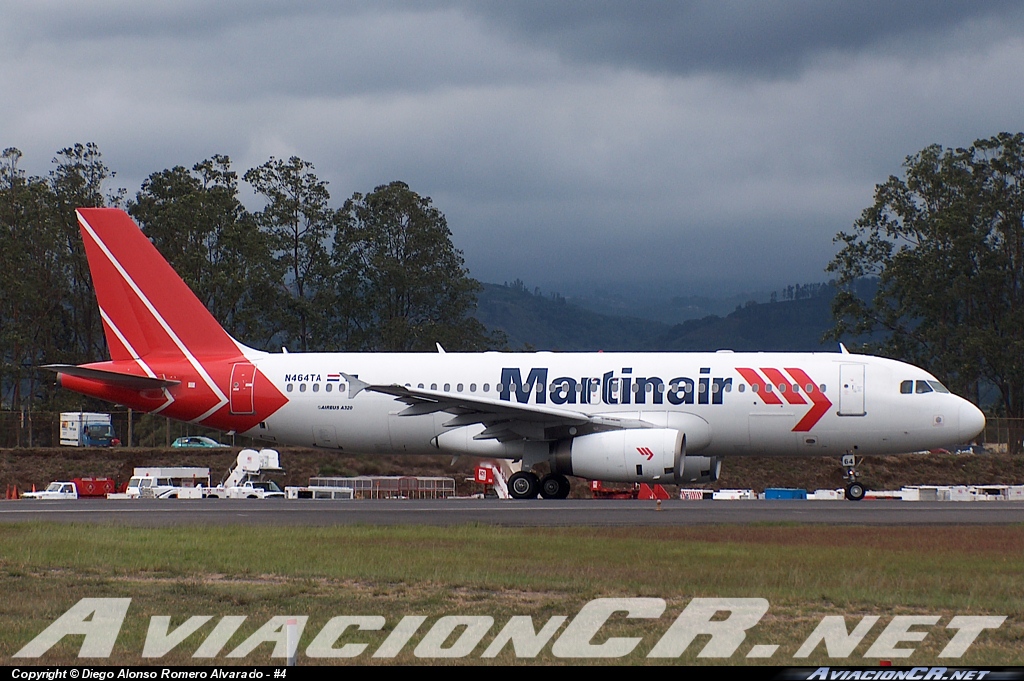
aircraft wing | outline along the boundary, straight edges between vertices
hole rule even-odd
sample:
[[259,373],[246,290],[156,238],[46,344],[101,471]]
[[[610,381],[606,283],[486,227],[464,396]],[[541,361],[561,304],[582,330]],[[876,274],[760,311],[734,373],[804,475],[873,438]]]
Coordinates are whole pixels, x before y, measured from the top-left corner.
[[484,430],[473,439],[495,439],[502,441],[525,439],[530,440],[550,440],[602,431],[657,427],[645,421],[604,415],[592,415],[571,409],[554,406],[521,404],[464,394],[413,388],[397,384],[383,385],[371,384],[343,373],[350,386],[350,398],[363,391],[387,394],[408,405],[398,416],[409,416],[445,412],[454,416],[442,425],[452,428],[482,423]]

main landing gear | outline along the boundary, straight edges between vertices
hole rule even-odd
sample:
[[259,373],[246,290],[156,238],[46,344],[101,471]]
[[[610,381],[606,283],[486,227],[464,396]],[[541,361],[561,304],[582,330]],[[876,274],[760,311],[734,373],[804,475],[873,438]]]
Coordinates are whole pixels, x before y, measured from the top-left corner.
[[845,499],[852,501],[859,501],[863,499],[866,493],[865,487],[857,481],[858,474],[856,468],[858,462],[855,455],[851,454],[847,454],[842,457],[842,464],[846,470],[844,476],[844,480],[848,483],[845,490]]
[[539,493],[544,499],[564,499],[568,497],[570,490],[570,484],[567,478],[560,474],[549,474],[540,479],[533,472],[521,471],[512,475],[508,481],[508,488],[511,497],[515,499],[535,499]]

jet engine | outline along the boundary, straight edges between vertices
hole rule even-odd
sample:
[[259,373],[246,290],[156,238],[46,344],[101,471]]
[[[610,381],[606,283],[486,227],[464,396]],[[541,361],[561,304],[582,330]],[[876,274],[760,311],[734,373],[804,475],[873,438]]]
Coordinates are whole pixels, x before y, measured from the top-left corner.
[[613,482],[641,482],[671,484],[687,482],[711,482],[717,480],[722,465],[717,457],[686,456],[686,435],[681,431],[669,428],[628,429],[589,434],[559,443],[552,460],[552,470],[556,473]]

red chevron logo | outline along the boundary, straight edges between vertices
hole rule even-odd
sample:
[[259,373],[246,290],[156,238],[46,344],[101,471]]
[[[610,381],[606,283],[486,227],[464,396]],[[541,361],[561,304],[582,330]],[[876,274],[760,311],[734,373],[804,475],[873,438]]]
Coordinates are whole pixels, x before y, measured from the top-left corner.
[[806,432],[812,429],[833,404],[806,372],[798,368],[786,368],[784,372],[774,368],[761,368],[761,373],[751,368],[737,368],[738,372],[762,401],[769,405],[783,405],[783,400],[790,405],[804,405],[810,400],[812,406],[793,428],[791,432]]
[[640,455],[644,457],[649,461],[653,459],[654,453],[650,448],[646,447],[638,447],[637,450]]

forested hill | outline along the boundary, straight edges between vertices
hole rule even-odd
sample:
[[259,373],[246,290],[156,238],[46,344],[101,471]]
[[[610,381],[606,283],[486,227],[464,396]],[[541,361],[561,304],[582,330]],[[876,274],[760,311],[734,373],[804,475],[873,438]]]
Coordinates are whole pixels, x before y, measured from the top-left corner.
[[831,310],[832,295],[822,295],[816,297],[778,302],[756,303],[739,308],[725,317],[711,316],[673,326],[655,340],[657,346],[649,349],[685,351],[728,349],[739,351],[809,351],[828,350],[837,347],[833,341],[823,342],[822,337],[833,325]]
[[584,309],[555,294],[531,293],[518,282],[512,286],[484,284],[478,299],[478,308],[475,317],[488,328],[501,330],[508,336],[509,348],[570,351],[711,351],[719,349],[731,349],[739,351],[809,351],[833,349],[833,342],[821,343],[822,336],[832,325],[830,290],[810,298],[764,303],[749,303],[724,317],[711,316],[674,325],[644,319],[606,315]]
[[483,284],[483,289],[478,296],[478,306],[474,316],[489,329],[502,331],[506,334],[510,348],[517,350],[526,349],[564,351],[612,351],[643,350],[651,347],[658,337],[668,332],[670,327],[662,322],[601,314],[574,305],[561,296],[529,292],[519,283],[513,285]]

